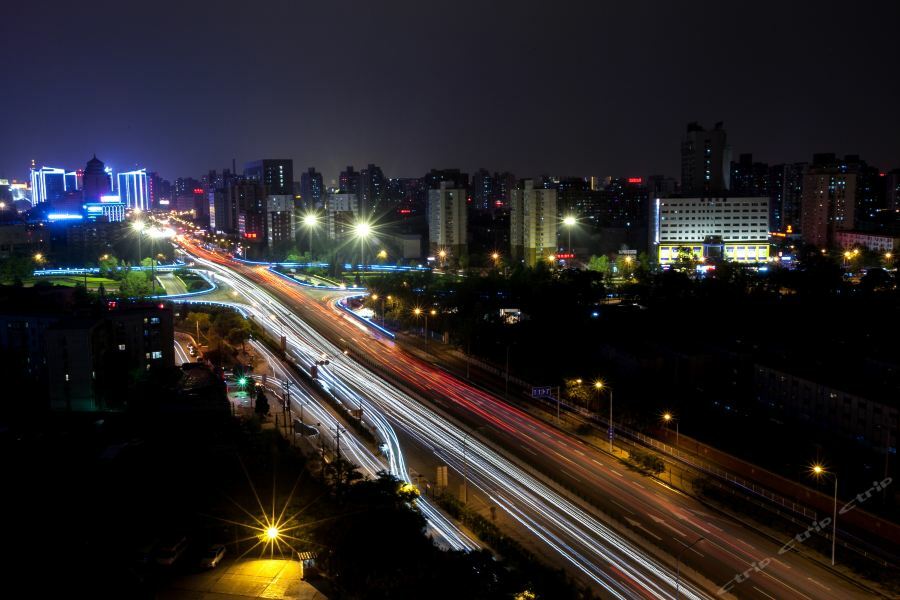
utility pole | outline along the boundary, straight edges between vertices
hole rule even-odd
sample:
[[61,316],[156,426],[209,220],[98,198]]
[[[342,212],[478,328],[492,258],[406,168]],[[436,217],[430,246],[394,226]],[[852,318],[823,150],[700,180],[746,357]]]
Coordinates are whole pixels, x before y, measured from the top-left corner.
[[335,424],[335,429],[336,454],[336,462],[340,462],[340,436],[343,429],[344,434],[347,431],[339,424]]
[[282,385],[284,391],[283,396],[283,418],[285,422],[286,433],[293,428],[290,406],[290,389],[292,382],[289,380],[283,380]]

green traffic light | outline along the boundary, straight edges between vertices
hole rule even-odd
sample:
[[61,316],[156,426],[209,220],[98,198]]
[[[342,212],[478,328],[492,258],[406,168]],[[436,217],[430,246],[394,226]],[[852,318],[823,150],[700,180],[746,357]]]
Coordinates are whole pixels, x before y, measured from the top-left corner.
[[245,377],[241,377],[238,381],[239,385],[244,386],[246,383],[246,379]]

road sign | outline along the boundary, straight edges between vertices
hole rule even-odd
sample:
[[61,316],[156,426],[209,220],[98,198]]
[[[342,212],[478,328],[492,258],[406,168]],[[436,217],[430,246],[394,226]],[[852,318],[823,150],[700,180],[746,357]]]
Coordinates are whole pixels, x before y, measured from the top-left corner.
[[551,385],[546,387],[533,387],[531,395],[535,398],[548,397],[552,397],[552,389]]

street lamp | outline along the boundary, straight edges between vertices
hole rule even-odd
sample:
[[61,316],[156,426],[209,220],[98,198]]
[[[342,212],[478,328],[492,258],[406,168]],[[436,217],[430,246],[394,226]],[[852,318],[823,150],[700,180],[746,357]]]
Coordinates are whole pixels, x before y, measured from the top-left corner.
[[568,231],[568,244],[567,249],[570,253],[572,252],[571,237],[572,229],[577,223],[576,217],[572,216],[567,216],[563,219],[563,223],[566,227]]
[[676,554],[676,582],[675,599],[677,599],[679,595],[680,587],[680,572],[681,556],[684,552],[700,542],[705,540],[705,537],[702,536],[687,546],[683,544],[685,543],[678,541],[685,546]]
[[[613,422],[613,390],[601,380],[597,380],[594,384],[595,389],[600,393],[601,390],[605,389],[609,390],[609,429],[608,433],[609,441],[609,450],[611,454],[613,451],[613,437],[614,433]],[[599,398],[598,400],[598,411],[599,409]]]
[[666,424],[667,427],[672,420],[675,420],[676,428],[676,445],[675,443],[676,449],[679,445],[679,420],[675,419],[673,415],[669,412],[663,413],[663,420]]
[[426,350],[428,345],[428,318],[429,314],[434,317],[437,313],[437,311],[433,309],[429,311],[424,311],[420,308],[416,307],[412,312],[418,317],[424,315],[424,330],[425,344]]
[[[362,221],[358,221],[353,228],[354,235],[360,240],[360,266],[361,270],[365,270],[365,242],[372,230],[371,226],[368,222]],[[356,278],[359,278],[358,273]]]
[[447,256],[447,252],[445,249],[441,249],[438,253],[440,260],[441,267],[443,270],[444,266],[444,262]]
[[313,230],[318,224],[319,218],[317,214],[313,212],[308,212],[303,218],[303,225],[307,228],[308,232],[309,251],[310,255],[310,261],[312,261],[312,242]]
[[811,469],[812,474],[817,478],[830,475],[834,478],[834,504],[832,526],[833,524],[832,541],[832,554],[831,563],[833,567],[835,564],[836,538],[837,504],[837,500],[838,482],[837,473],[829,472],[820,464],[814,464]]
[[132,223],[132,229],[137,233],[138,239],[138,265],[140,265],[142,259],[141,242],[141,238],[146,226],[143,221],[137,220]]

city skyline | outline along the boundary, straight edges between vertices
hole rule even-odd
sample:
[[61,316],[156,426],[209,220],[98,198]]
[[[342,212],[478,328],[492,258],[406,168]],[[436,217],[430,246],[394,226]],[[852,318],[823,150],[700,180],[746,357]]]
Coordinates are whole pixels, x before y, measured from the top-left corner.
[[[94,152],[119,171],[143,166],[173,180],[265,156],[292,158],[299,169],[315,166],[330,184],[346,165],[378,164],[389,177],[418,177],[432,167],[458,167],[469,173],[480,167],[522,175],[678,175],[676,140],[686,122],[725,122],[734,155],[748,152],[768,163],[808,160],[813,152],[858,154],[888,170],[900,165],[900,151],[893,142],[900,129],[900,117],[890,104],[897,87],[891,78],[890,22],[896,22],[897,6],[870,4],[842,17],[844,46],[819,42],[833,24],[834,1],[803,6],[754,5],[757,10],[733,24],[725,8],[642,5],[630,8],[523,5],[479,7],[474,19],[467,5],[354,7],[348,16],[334,8],[272,4],[251,14],[227,4],[211,16],[198,7],[160,7],[152,14],[127,6],[73,15],[48,11],[37,20],[34,6],[12,6],[1,45],[6,57],[27,46],[29,60],[42,68],[8,68],[31,101],[12,93],[2,101],[10,143],[0,153],[1,176],[24,180],[32,158],[40,165],[79,165]],[[113,22],[141,22],[124,45],[108,33]],[[837,85],[849,74],[876,93],[859,94],[859,85]],[[524,43],[519,31],[534,32]],[[327,23],[341,23],[337,35]]]

